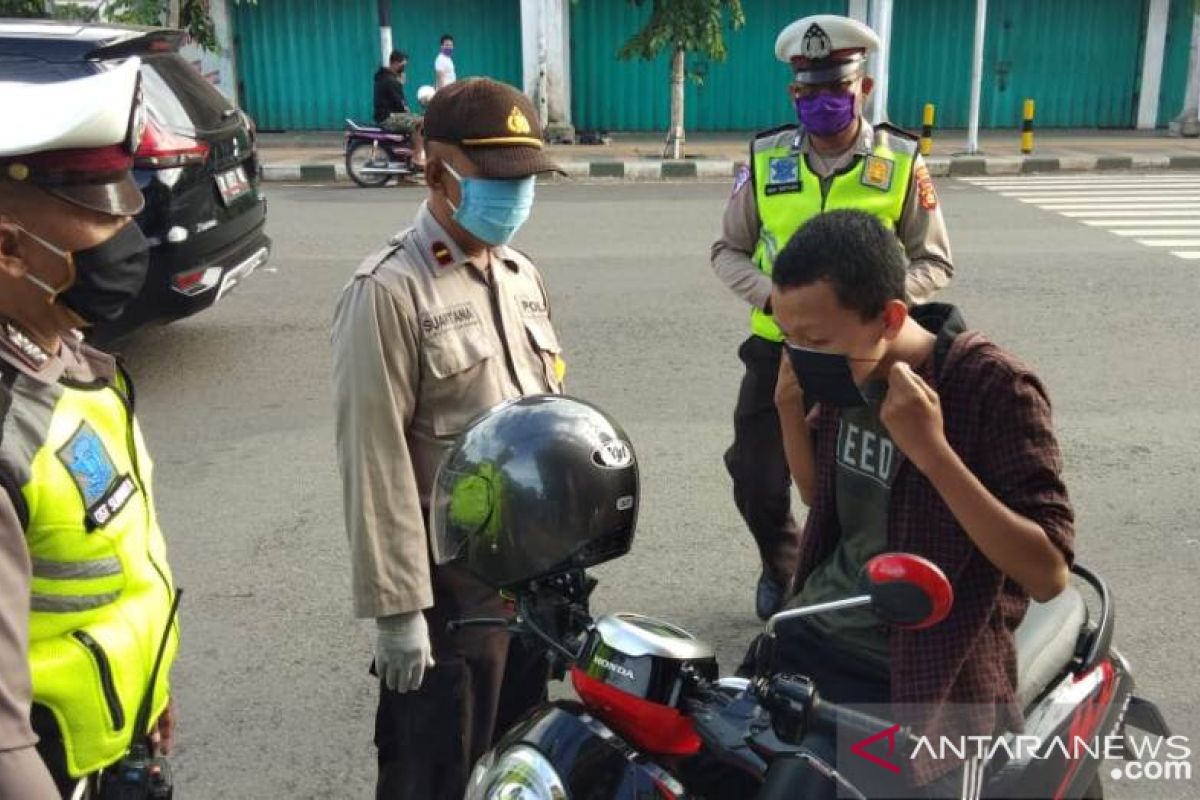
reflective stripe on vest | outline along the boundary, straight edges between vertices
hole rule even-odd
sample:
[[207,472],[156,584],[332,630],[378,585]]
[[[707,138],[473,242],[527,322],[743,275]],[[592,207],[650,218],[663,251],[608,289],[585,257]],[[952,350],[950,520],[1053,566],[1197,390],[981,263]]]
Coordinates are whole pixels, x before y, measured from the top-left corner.
[[[109,765],[122,757],[134,736],[131,725],[146,688],[158,645],[166,627],[173,591],[163,540],[150,496],[152,466],[141,435],[124,398],[123,381],[114,386],[79,387],[62,383],[49,387],[26,385],[24,394],[15,394],[13,412],[23,415],[24,425],[14,426],[1,444],[7,464],[22,458],[20,491],[29,515],[25,533],[33,569],[30,624],[30,657],[34,702],[51,710],[62,732],[68,772],[77,778]],[[172,630],[152,702],[151,723],[165,709],[169,692],[168,675],[177,647],[177,634]]]
[[[871,157],[858,157],[850,169],[832,176],[823,191],[821,179],[809,167],[805,158],[794,147],[795,131],[787,131],[762,137],[754,143],[753,158],[754,184],[758,214],[761,223],[760,238],[753,255],[754,262],[766,275],[771,275],[777,254],[804,223],[823,212],[838,209],[857,209],[875,215],[891,230],[898,224],[909,189],[917,144],[876,129]],[[756,308],[751,313],[751,330],[757,336],[772,341],[783,341],[783,334],[771,316]]]

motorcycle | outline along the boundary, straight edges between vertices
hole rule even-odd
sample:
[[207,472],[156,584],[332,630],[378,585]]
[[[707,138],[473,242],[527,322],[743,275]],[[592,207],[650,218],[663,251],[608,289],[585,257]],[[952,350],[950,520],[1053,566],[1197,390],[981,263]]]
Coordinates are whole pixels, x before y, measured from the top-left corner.
[[[720,677],[713,648],[669,622],[626,612],[591,618],[587,600],[597,582],[580,570],[509,590],[517,610],[513,621],[463,620],[458,625],[507,625],[515,634],[536,637],[549,649],[556,679],[569,674],[579,701],[560,700],[542,705],[506,734],[473,768],[466,800],[512,797],[585,800],[671,800],[724,797],[797,800],[797,782],[814,772],[838,786],[841,797],[867,798],[865,792],[835,767],[801,746],[807,731],[825,729],[863,745],[886,738],[913,747],[918,740],[910,729],[859,710],[825,701],[805,676],[773,674],[769,669],[776,627],[790,619],[868,605],[888,624],[912,628],[931,627],[947,615],[954,600],[950,582],[934,564],[916,556],[892,553],[873,558],[864,569],[864,591],[860,596],[781,612],[768,621],[754,660],[761,668],[753,678]],[[1099,575],[1076,565],[1073,584],[1050,603],[1033,603],[1015,634],[1018,653],[1018,698],[1025,711],[1025,731],[999,736],[1010,745],[1036,737],[1041,750],[1006,747],[964,761],[961,798],[1001,797],[1103,798],[1099,767],[1108,752],[1079,751],[1079,742],[1101,737],[1120,743],[1114,755],[1131,759],[1129,728],[1167,739],[1171,732],[1155,704],[1134,694],[1134,679],[1127,661],[1112,646],[1115,621],[1111,591]],[[700,753],[711,767],[702,771],[689,768]],[[1057,752],[1043,744],[1057,742],[1076,743]],[[1084,592],[1093,593],[1097,614],[1090,613]],[[719,789],[731,780],[738,790]]]
[[360,125],[347,117],[344,135],[344,148],[346,172],[357,185],[366,188],[382,188],[393,178],[404,179],[420,173],[421,169],[413,164],[413,142],[409,136],[386,131],[379,127]]

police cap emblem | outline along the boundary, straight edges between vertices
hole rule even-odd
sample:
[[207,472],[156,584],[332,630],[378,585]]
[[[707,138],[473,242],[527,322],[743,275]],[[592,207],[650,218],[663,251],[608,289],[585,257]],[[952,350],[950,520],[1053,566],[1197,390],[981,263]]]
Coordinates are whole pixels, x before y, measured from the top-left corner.
[[818,23],[813,23],[803,37],[801,48],[801,54],[805,59],[816,60],[827,58],[832,51],[832,44],[829,36]]

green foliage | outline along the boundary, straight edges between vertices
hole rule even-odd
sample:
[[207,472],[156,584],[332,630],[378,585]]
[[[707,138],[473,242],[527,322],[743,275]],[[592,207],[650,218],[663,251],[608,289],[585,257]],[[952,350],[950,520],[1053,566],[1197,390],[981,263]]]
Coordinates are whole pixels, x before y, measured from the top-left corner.
[[[737,31],[744,25],[745,19],[741,0],[627,0],[633,5],[642,6],[649,2],[651,6],[651,14],[645,26],[620,48],[617,56],[623,60],[637,58],[652,60],[664,52],[672,53],[678,50],[699,54],[708,60],[723,61],[727,54],[724,38],[727,14],[730,28]],[[693,71],[690,76],[698,83],[701,76]]]
[[42,0],[0,0],[0,17],[36,18],[45,16],[45,8]]

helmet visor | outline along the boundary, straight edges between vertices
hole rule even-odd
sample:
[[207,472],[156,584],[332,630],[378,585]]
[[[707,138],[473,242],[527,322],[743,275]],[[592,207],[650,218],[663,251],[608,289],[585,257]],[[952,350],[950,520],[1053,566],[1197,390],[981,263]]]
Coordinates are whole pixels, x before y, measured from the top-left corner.
[[486,545],[489,537],[494,539],[500,532],[499,495],[495,471],[486,463],[468,471],[445,460],[438,470],[431,499],[430,518],[430,533],[432,554],[435,564],[444,565],[466,556],[470,546]]

